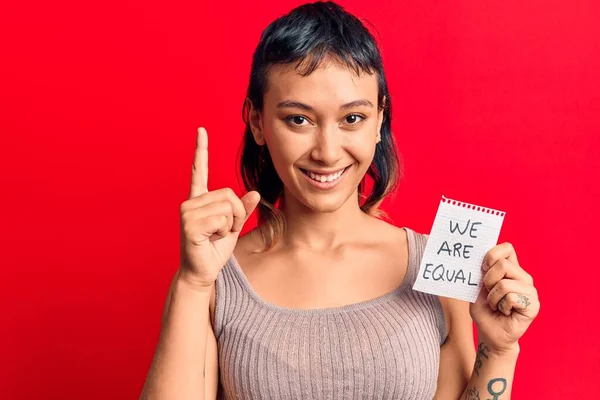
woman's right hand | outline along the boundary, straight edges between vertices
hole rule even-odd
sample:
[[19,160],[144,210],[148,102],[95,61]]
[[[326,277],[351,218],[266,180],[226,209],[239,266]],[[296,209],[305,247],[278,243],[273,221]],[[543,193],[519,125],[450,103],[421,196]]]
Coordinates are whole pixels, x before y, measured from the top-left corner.
[[206,130],[202,127],[198,129],[197,143],[192,171],[191,188],[189,198],[181,204],[181,251],[179,277],[184,279],[195,287],[201,289],[207,289],[214,283],[220,271],[232,254],[243,226],[260,201],[260,194],[255,191],[248,192],[240,199],[230,187],[209,192],[207,188],[208,174],[208,139]]

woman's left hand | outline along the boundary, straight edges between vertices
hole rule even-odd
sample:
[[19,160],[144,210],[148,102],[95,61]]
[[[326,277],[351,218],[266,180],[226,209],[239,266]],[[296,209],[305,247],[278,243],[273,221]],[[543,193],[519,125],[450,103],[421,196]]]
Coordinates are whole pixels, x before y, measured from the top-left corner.
[[477,326],[479,341],[484,343],[492,352],[502,354],[519,348],[518,341],[528,328],[539,312],[540,306],[537,290],[534,286],[532,277],[519,265],[516,253],[512,245],[508,241],[495,246],[486,253],[482,267],[484,273],[483,286],[476,302],[470,304],[470,313]]

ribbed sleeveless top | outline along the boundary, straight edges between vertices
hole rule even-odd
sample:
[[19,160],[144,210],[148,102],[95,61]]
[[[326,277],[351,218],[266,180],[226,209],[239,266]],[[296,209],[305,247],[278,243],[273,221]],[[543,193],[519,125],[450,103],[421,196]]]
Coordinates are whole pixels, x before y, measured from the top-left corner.
[[439,366],[440,347],[446,337],[446,329],[442,307],[438,297],[412,290],[428,236],[404,227],[408,237],[408,268],[404,279],[396,289],[373,299],[338,307],[315,309],[294,309],[281,307],[265,301],[254,291],[235,258],[231,257],[218,276],[216,283],[214,330],[218,347],[219,383],[217,399],[433,399],[436,390]]

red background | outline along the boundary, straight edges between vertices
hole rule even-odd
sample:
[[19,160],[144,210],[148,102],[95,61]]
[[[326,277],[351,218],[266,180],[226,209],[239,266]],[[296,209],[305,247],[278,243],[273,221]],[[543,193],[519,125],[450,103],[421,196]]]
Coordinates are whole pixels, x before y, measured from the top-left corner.
[[[252,53],[261,32],[271,20],[300,3],[273,0],[261,3],[112,1],[103,3],[69,2],[5,2],[0,13],[0,106],[1,248],[0,399],[130,399],[138,397],[158,338],[160,315],[170,279],[178,265],[179,205],[187,197],[197,125],[207,127],[210,137],[210,187],[237,187],[235,158],[242,132],[241,109],[247,83]],[[600,152],[600,2],[595,1],[368,1],[342,1],[350,11],[375,24],[380,38],[394,105],[393,127],[402,157],[405,175],[394,198],[385,203],[396,224],[429,233],[441,195],[507,212],[499,241],[513,242],[523,267],[533,275],[542,301],[541,313],[524,337],[514,385],[514,399],[577,399],[597,392],[600,349],[598,330],[597,240]]]

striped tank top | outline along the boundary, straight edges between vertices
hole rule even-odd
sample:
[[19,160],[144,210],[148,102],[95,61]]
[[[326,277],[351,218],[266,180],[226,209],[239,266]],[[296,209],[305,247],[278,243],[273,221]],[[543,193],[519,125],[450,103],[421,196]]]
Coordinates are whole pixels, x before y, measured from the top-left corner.
[[218,276],[216,283],[214,330],[218,347],[219,382],[217,399],[433,399],[436,390],[439,366],[440,348],[446,337],[446,329],[442,307],[438,297],[412,290],[428,236],[405,227],[408,238],[408,270],[402,283],[391,292],[369,300],[338,307],[305,310],[285,308],[269,303],[260,298],[250,285],[235,258],[231,257]]

